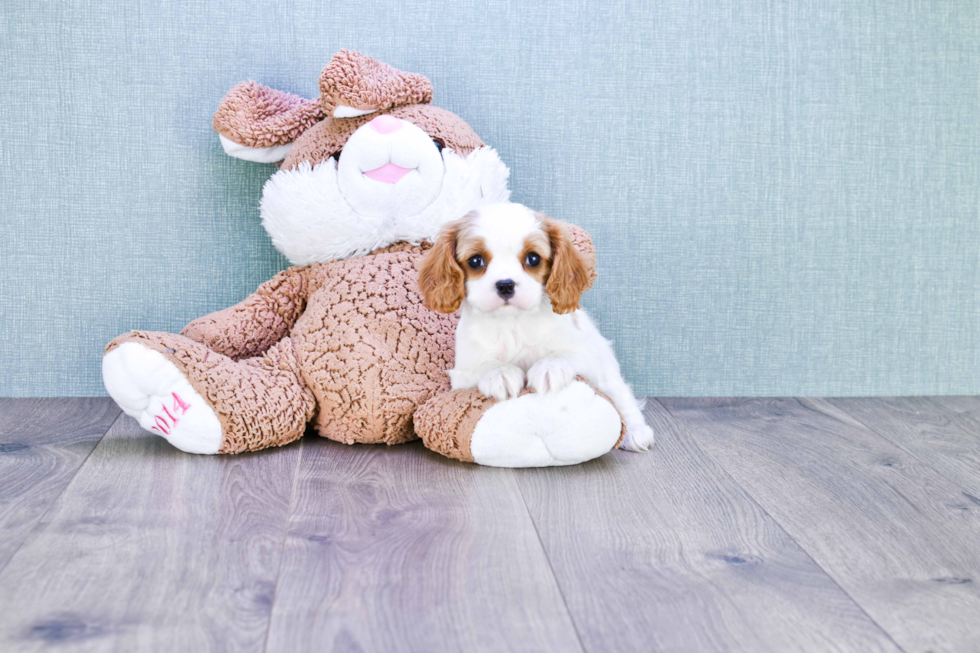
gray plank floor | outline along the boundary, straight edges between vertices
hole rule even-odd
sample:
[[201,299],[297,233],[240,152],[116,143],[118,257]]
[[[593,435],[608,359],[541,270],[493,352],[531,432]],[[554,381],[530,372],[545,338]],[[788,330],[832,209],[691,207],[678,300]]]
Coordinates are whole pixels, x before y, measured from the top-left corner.
[[398,447],[344,446],[310,436],[283,448],[241,456],[205,457],[182,454],[138,427],[107,399],[0,399],[0,651],[846,651],[980,651],[980,397],[861,399],[667,399],[650,401],[646,413],[659,441],[649,454],[614,453],[582,466],[536,470],[502,470],[463,465],[434,455],[416,443]]

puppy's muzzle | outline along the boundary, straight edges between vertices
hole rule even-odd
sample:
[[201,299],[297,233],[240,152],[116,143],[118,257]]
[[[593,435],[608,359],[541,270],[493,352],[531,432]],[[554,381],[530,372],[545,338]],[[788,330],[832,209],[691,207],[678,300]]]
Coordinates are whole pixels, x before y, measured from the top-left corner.
[[506,300],[512,297],[515,293],[516,284],[513,280],[508,279],[504,280],[496,281],[495,285],[498,295],[502,298]]

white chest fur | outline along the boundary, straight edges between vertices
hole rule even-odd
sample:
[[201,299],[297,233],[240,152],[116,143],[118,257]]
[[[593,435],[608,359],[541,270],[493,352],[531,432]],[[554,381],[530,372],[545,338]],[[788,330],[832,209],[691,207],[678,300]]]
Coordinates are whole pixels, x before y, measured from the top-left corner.
[[464,305],[457,334],[456,353],[456,368],[467,366],[478,360],[492,360],[514,365],[526,371],[535,362],[543,358],[558,356],[574,356],[581,338],[555,336],[573,331],[579,331],[580,312],[560,316],[548,309],[532,312],[515,310],[511,312],[497,311],[490,314],[478,312]]

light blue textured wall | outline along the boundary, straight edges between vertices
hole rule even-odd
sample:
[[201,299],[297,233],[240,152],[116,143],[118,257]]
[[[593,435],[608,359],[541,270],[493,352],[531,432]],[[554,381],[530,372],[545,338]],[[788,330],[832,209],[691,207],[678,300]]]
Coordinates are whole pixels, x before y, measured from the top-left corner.
[[980,2],[966,1],[809,0],[736,3],[682,0],[647,2],[485,3],[472,0],[327,2],[53,2],[4,0],[0,8],[0,395],[102,394],[98,359],[107,340],[131,328],[177,331],[190,319],[238,301],[285,264],[269,244],[256,211],[262,184],[274,168],[226,158],[209,126],[212,111],[231,85],[246,78],[314,97],[318,73],[334,51],[346,46],[432,78],[438,104],[463,115],[512,168],[514,199],[588,227],[600,250],[600,280],[585,302],[620,354],[626,374],[643,394],[676,395],[980,393]]

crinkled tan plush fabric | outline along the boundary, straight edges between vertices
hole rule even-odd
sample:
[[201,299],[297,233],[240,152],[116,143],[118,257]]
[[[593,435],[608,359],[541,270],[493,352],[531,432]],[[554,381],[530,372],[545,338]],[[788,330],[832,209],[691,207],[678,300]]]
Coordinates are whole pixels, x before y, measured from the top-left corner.
[[593,243],[587,231],[576,225],[568,223],[564,223],[568,228],[570,233],[573,246],[583,255],[588,271],[589,283],[583,292],[591,288],[597,276],[596,259],[596,251]]
[[239,304],[195,320],[185,326],[181,333],[217,352],[236,360],[258,356],[289,333],[296,321],[305,310],[308,290],[307,267],[294,267],[281,272],[260,286],[258,290]]
[[[341,152],[348,139],[361,126],[381,114],[377,113],[359,117],[337,119],[327,118],[310,128],[294,144],[282,165],[282,170],[288,170],[303,162],[315,165]],[[413,123],[434,139],[463,156],[484,145],[482,141],[465,121],[449,111],[427,104],[417,104],[398,107],[384,113]]]
[[[416,432],[427,448],[448,457],[465,462],[474,462],[471,450],[471,439],[477,423],[487,410],[498,402],[494,399],[485,397],[477,388],[469,388],[444,393],[436,396],[424,404],[416,411],[414,424]],[[582,377],[576,379],[592,387],[596,394],[608,400],[609,398]],[[625,434],[626,426],[622,419],[621,434],[614,448],[619,447]],[[520,394],[521,396],[534,392],[526,387]]]
[[418,405],[449,388],[448,370],[454,365],[454,334],[458,316],[437,314],[424,308],[414,265],[423,255],[423,247],[407,247],[310,268],[316,275],[307,310],[294,327],[293,338],[297,341],[305,379],[315,394],[320,410],[314,422],[320,435],[343,442],[382,442],[393,444],[413,439],[412,414]]
[[222,427],[223,441],[218,453],[240,453],[286,444],[300,437],[314,414],[316,405],[313,393],[303,383],[300,366],[291,338],[284,338],[258,357],[237,362],[186,337],[167,333],[134,331],[116,338],[106,348],[107,353],[124,342],[135,342],[161,353],[183,372],[192,386],[210,405],[215,412]]
[[[411,417],[417,406],[450,387],[446,371],[453,366],[456,316],[437,314],[423,308],[415,267],[428,245],[414,246],[401,242],[365,256],[286,270],[238,305],[191,322],[182,333],[214,350],[230,363],[247,356],[252,356],[240,364],[252,366],[284,343],[296,361],[296,377],[318,406],[315,423],[319,435],[343,442],[382,442],[394,444],[415,438]],[[236,386],[233,377],[209,375],[207,384]],[[238,424],[233,424],[228,437],[237,439]],[[210,398],[214,391],[200,393]]]
[[474,462],[471,451],[471,437],[478,421],[489,408],[497,402],[482,395],[476,387],[448,392],[438,395],[419,407],[414,416],[414,429],[427,448],[448,457],[465,462]]
[[213,118],[212,126],[218,133],[239,144],[255,148],[263,148],[284,145],[292,142],[312,126],[325,118],[320,102],[270,88],[250,80],[236,85],[223,97]]
[[[379,115],[386,113],[412,122],[441,142],[464,156],[484,144],[470,127],[455,114],[429,105],[432,98],[432,85],[424,75],[403,72],[359,53],[343,50],[336,54],[320,74],[320,99],[309,99],[267,87],[250,80],[236,85],[223,98],[213,118],[213,129],[230,140],[249,147],[262,148],[284,145],[296,141],[316,125],[316,133],[296,143],[287,161],[287,169],[301,161],[309,161],[314,165],[338,153],[356,129]],[[332,112],[339,105],[375,112],[368,115],[350,118],[332,118]]]
[[347,106],[355,109],[376,111],[388,109],[401,105],[432,102],[433,89],[430,81],[424,75],[404,72],[363,54],[348,50],[340,50],[322,71],[319,84],[322,106],[326,115],[331,116],[338,106]]

